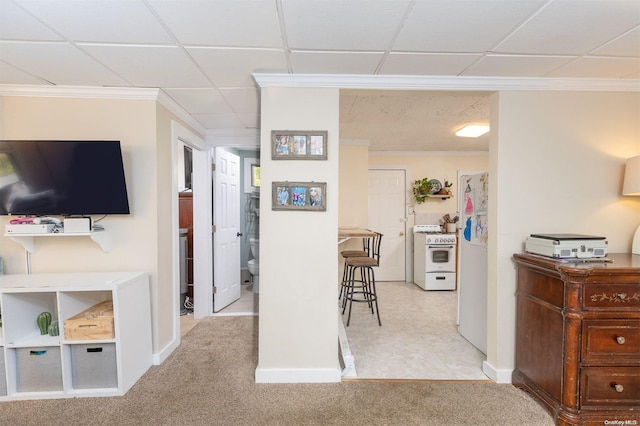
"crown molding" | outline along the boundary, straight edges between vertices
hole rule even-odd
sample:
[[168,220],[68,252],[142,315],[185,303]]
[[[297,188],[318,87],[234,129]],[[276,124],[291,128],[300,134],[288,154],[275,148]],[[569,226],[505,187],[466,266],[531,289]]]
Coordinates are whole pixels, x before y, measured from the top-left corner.
[[16,96],[39,97],[74,98],[97,99],[116,99],[157,100],[160,89],[146,88],[110,87],[88,86],[54,86],[22,85],[10,85],[0,84],[0,96]]
[[433,76],[401,75],[366,75],[344,74],[295,74],[273,73],[253,73],[254,79],[261,88],[270,87],[361,89],[412,90],[442,90],[475,91],[520,90],[603,91],[621,91],[636,92],[640,91],[640,81],[636,79],[597,79],[575,78],[534,78],[500,77]]
[[197,132],[201,134],[205,134],[206,129],[178,104],[163,91],[161,89],[153,88],[113,87],[85,86],[11,85],[0,84],[0,96],[46,97],[57,98],[96,99],[137,100],[145,100],[156,101],[163,106]]
[[163,91],[161,90],[155,89],[153,90],[158,90],[157,101],[168,110],[175,115],[202,136],[206,134],[206,128],[199,122],[195,119],[183,108]]

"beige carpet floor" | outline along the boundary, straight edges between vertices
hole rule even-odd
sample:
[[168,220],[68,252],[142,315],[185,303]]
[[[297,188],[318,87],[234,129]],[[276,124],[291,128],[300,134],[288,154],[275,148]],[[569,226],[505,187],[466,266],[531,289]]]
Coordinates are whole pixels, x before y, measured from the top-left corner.
[[448,425],[514,425],[539,426],[554,425],[551,416],[526,393],[509,385],[497,385],[492,382],[394,381],[375,381],[365,380],[326,384],[255,384],[254,374],[257,363],[257,317],[228,316],[203,319],[183,338],[182,345],[161,365],[152,367],[124,397],[17,401],[0,403],[0,425]]

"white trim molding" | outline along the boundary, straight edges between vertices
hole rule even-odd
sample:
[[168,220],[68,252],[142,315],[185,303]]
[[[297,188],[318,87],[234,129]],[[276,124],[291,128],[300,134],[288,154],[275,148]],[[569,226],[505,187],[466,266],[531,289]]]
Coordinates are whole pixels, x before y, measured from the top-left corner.
[[152,359],[153,365],[159,365],[163,363],[173,352],[180,345],[180,341],[174,338],[171,342],[160,351],[153,354]]
[[488,377],[493,380],[497,383],[502,384],[512,384],[512,377],[513,369],[497,369],[487,362],[488,361],[483,361],[483,373]]
[[327,88],[352,89],[423,90],[495,91],[504,90],[550,90],[573,91],[623,91],[636,92],[640,91],[640,85],[637,79],[538,78],[500,77],[433,76],[405,75],[316,74],[253,73],[254,79],[261,88],[272,87]]
[[341,382],[341,371],[339,367],[328,369],[289,369],[285,368],[279,369],[263,369],[259,367],[255,369],[255,383],[332,383]]

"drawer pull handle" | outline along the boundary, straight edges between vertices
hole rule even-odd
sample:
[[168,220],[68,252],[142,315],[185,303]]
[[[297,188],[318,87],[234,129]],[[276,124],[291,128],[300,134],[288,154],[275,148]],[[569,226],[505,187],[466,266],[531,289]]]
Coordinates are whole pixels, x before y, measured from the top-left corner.
[[613,384],[612,386],[615,390],[616,392],[621,393],[625,390],[624,389],[623,385],[619,384]]
[[617,343],[621,345],[625,343],[626,340],[625,337],[621,336],[617,336],[616,339]]

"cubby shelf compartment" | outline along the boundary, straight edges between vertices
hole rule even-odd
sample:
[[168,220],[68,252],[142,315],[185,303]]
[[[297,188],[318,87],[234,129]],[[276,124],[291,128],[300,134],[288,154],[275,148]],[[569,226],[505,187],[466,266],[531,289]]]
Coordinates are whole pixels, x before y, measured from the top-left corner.
[[94,242],[100,246],[103,251],[109,252],[111,248],[109,234],[104,230],[94,230],[94,231],[83,233],[54,233],[32,234],[10,233],[5,233],[5,236],[10,238],[22,246],[27,252],[32,253],[35,251],[35,238],[42,237],[90,237]]
[[[2,341],[0,347],[0,401],[7,400],[105,396],[124,395],[152,364],[152,343],[149,286],[149,279],[146,273],[105,272],[98,273],[8,275],[0,276],[0,305],[3,316]],[[100,340],[73,340],[64,338],[64,321],[104,301],[113,301],[114,337]],[[59,321],[60,336],[41,335],[36,322],[37,315],[44,311],[51,312],[53,318]],[[41,382],[36,377],[43,377]]]

